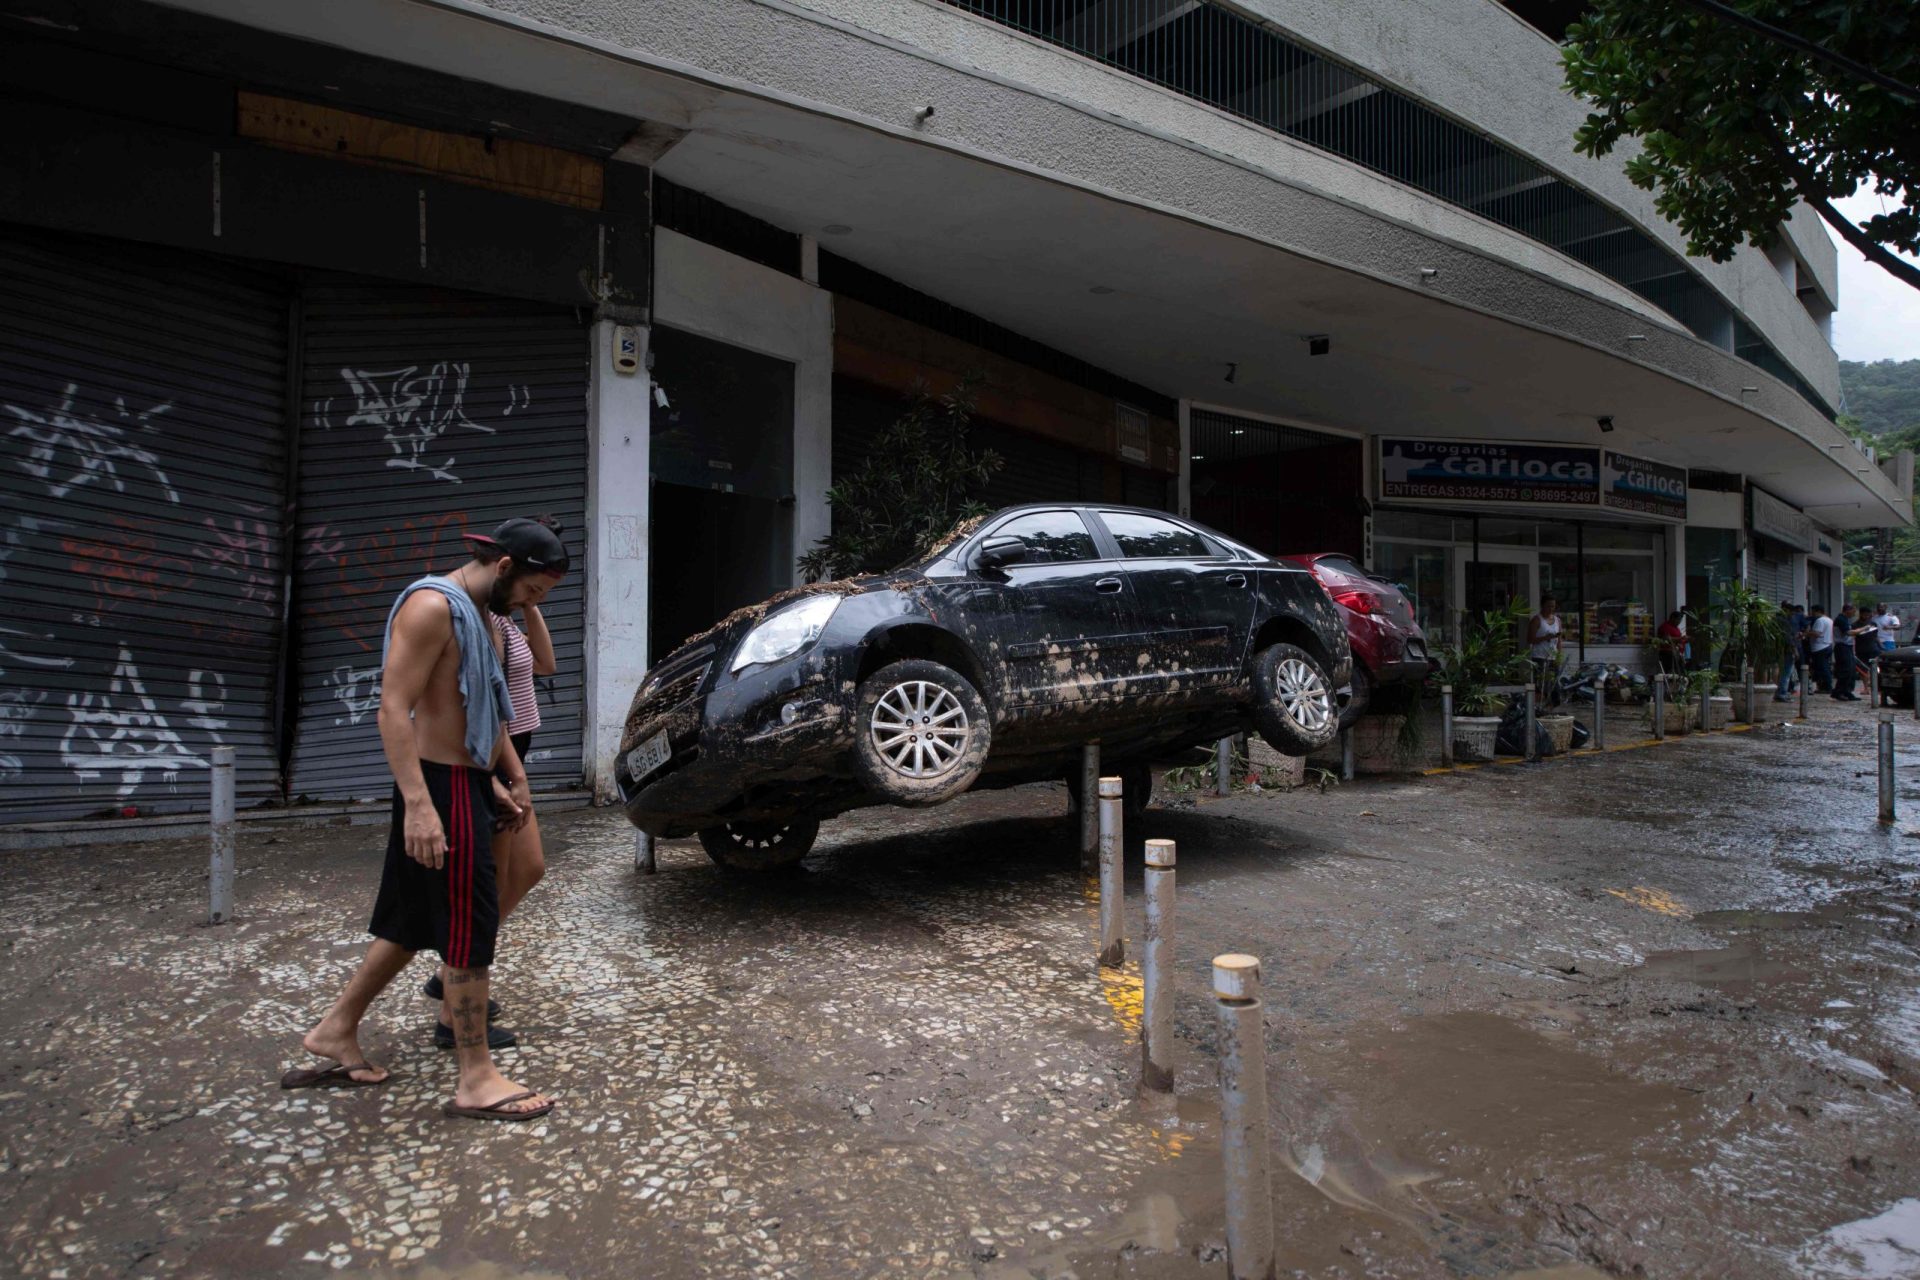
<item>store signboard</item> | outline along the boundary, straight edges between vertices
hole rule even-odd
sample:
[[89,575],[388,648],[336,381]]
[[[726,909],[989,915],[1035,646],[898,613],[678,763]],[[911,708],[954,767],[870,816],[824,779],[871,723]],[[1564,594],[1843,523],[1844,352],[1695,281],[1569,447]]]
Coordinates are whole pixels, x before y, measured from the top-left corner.
[[1600,452],[1597,448],[1516,442],[1419,439],[1380,437],[1379,470],[1382,500],[1404,499],[1428,503],[1496,503],[1555,508],[1599,506],[1601,499]]
[[1602,506],[1608,509],[1681,522],[1687,518],[1687,470],[1683,468],[1607,450],[1604,454],[1602,474]]
[[1771,538],[1797,550],[1811,550],[1815,544],[1815,532],[1812,520],[1798,509],[1757,487],[1749,486],[1749,524],[1752,532]]

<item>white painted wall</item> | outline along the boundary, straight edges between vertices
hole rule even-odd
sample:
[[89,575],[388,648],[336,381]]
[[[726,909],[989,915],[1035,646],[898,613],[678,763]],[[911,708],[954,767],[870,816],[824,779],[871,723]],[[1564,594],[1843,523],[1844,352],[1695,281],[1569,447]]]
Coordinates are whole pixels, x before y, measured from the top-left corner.
[[[831,295],[810,284],[664,228],[656,230],[654,320],[662,324],[793,363],[796,367],[794,404],[792,554],[800,554],[828,532],[829,516],[824,493],[831,480],[831,390],[833,337]],[[799,575],[789,562],[789,572],[797,583]]]
[[1745,524],[1744,494],[1712,491],[1689,490],[1686,526],[1713,529],[1743,529]]
[[625,374],[614,371],[615,324],[599,320],[592,329],[588,408],[589,452],[587,512],[588,519],[585,648],[586,739],[583,753],[586,782],[602,804],[618,800],[613,767],[627,709],[648,665],[649,601],[650,396],[645,364],[648,330],[639,328],[641,373]]

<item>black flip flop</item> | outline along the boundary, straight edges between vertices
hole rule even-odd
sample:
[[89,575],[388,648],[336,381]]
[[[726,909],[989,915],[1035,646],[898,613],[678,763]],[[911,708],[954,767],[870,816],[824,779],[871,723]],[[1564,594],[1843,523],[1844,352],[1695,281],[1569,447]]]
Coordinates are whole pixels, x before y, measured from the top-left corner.
[[463,1118],[476,1120],[515,1123],[527,1122],[548,1115],[555,1108],[552,1099],[538,1107],[519,1111],[501,1110],[515,1103],[536,1096],[536,1092],[532,1090],[523,1090],[484,1107],[465,1107],[451,1101],[443,1105],[443,1115],[449,1118]]
[[[423,984],[422,994],[431,1000],[438,1002],[444,1000],[444,986],[437,972]],[[488,1003],[488,1015],[489,1021],[497,1019],[500,1013],[500,1007],[497,1001],[490,999]]]
[[391,1078],[390,1071],[376,1080],[360,1080],[353,1077],[352,1072],[364,1070],[382,1070],[362,1061],[356,1064],[335,1064],[322,1068],[301,1068],[288,1070],[280,1079],[280,1087],[284,1090],[315,1088],[358,1088],[375,1087],[386,1084]]

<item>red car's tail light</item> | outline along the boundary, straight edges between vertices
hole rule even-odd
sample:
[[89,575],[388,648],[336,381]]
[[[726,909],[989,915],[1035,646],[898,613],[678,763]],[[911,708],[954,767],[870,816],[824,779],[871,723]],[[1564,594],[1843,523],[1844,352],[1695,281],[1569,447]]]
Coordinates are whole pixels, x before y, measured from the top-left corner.
[[1341,589],[1331,593],[1333,599],[1339,604],[1356,613],[1369,614],[1381,611],[1380,597],[1371,592],[1354,589]]

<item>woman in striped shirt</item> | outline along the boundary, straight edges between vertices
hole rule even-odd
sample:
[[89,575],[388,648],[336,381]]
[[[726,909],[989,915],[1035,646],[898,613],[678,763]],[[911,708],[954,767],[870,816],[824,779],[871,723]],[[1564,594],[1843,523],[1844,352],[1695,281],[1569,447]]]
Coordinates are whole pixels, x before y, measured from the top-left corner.
[[[512,708],[512,718],[505,727],[523,767],[531,773],[530,741],[541,723],[534,677],[554,675],[556,664],[550,632],[537,605],[527,605],[521,613],[525,631],[507,615],[491,614],[498,637]],[[520,831],[503,830],[493,837],[501,918],[505,917],[545,873],[544,854],[536,812]]]

